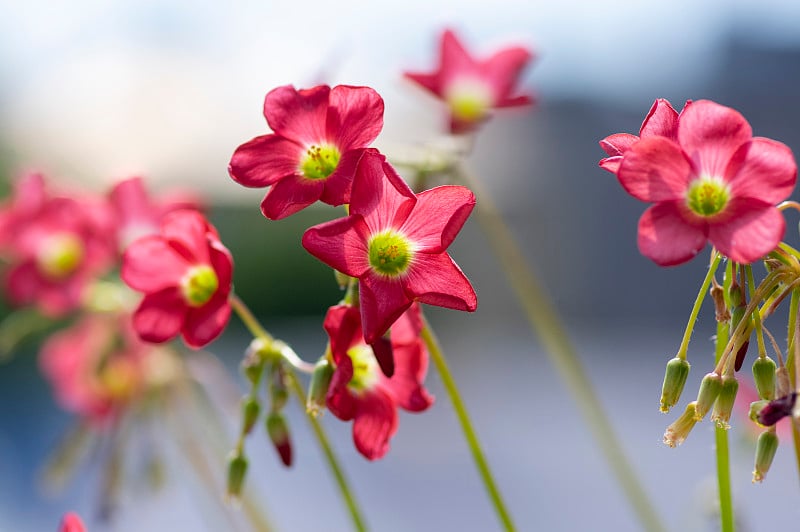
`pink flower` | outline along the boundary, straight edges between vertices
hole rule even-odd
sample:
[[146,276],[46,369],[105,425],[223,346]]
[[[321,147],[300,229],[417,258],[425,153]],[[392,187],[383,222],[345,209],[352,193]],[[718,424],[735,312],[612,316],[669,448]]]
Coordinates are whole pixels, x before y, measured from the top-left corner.
[[13,253],[17,236],[30,222],[36,218],[43,209],[50,196],[46,192],[43,175],[36,173],[31,173],[25,175],[14,183],[13,192],[10,200],[0,207],[0,254]]
[[231,309],[228,299],[231,289],[233,263],[230,253],[221,243],[216,231],[198,211],[180,210],[168,214],[162,220],[160,234],[143,237],[129,245],[123,256],[121,278],[132,288],[146,294],[133,315],[133,326],[143,340],[156,343],[165,342],[181,333],[188,346],[199,348],[209,343],[220,334],[229,320]]
[[639,200],[654,203],[639,220],[638,243],[640,251],[659,265],[665,266],[683,263],[695,256],[708,241],[725,256],[738,263],[751,263],[776,248],[784,233],[785,221],[775,205],[790,195],[795,183],[797,170],[794,158],[788,147],[774,140],[752,136],[751,126],[737,111],[710,101],[698,101],[685,108],[679,119],[676,140],[657,135],[646,137],[632,144],[625,152],[617,173],[618,179],[627,192]]
[[350,210],[351,215],[310,228],[303,234],[302,245],[313,255],[336,270],[359,279],[360,304],[364,336],[368,344],[373,344],[414,301],[470,312],[477,308],[477,297],[469,281],[445,251],[455,238],[474,207],[475,197],[469,189],[459,186],[440,186],[416,195],[376,149],[367,149],[359,162],[354,180]]
[[529,95],[512,96],[519,77],[525,66],[534,58],[530,50],[517,46],[505,48],[484,59],[477,59],[470,55],[452,31],[448,29],[442,33],[439,64],[436,70],[430,73],[406,72],[405,76],[423,87],[445,102],[450,109],[450,129],[452,133],[465,133],[474,129],[488,117],[491,109],[527,105],[533,103],[533,97]]
[[[664,99],[657,99],[654,103],[644,120],[640,129],[639,136],[623,133],[613,134],[600,141],[600,147],[610,156],[600,160],[599,167],[616,174],[625,152],[638,140],[652,136],[663,136],[677,142],[677,135],[679,116],[668,100]],[[684,110],[692,103],[687,100]]]
[[352,178],[360,149],[368,146],[382,130],[384,105],[380,96],[372,89],[367,87],[337,86],[332,89],[324,85],[300,91],[289,85],[274,89],[266,95],[264,106],[264,116],[274,133],[257,137],[237,148],[229,163],[229,174],[237,182],[248,187],[271,187],[261,204],[263,215],[270,219],[280,219],[295,213],[318,200],[331,205],[349,204]]
[[361,333],[360,316],[357,308],[345,305],[330,307],[325,319],[324,326],[330,337],[330,343],[335,369],[326,398],[326,405],[335,416],[345,421],[353,420],[353,437],[357,450],[369,460],[381,458],[389,449],[389,441],[398,427],[397,406],[412,412],[423,412],[433,403],[433,399],[422,385],[427,371],[428,356],[423,342],[419,337],[422,324],[419,306],[414,304],[391,326],[391,347],[395,363],[395,372],[391,378],[386,377],[380,369],[372,348],[365,343]]
[[5,277],[6,290],[11,302],[17,305],[35,304],[43,313],[52,316],[60,316],[81,306],[84,287],[111,268],[115,256],[113,219],[107,205],[92,198],[44,197],[37,178],[18,189],[22,195],[6,213],[4,243],[10,265]]
[[58,530],[60,532],[86,532],[85,526],[81,519],[76,513],[72,512],[67,512],[63,517]]
[[142,177],[133,177],[116,183],[109,194],[109,202],[116,217],[118,242],[121,250],[139,237],[158,232],[160,220],[166,213],[180,209],[192,209],[199,210],[200,204],[198,199],[188,194],[178,196],[160,197],[158,201],[151,198],[146,189]]
[[114,417],[139,391],[143,385],[145,360],[152,352],[152,347],[141,342],[130,329],[130,315],[119,316],[108,314],[88,314],[73,325],[48,337],[41,349],[39,363],[42,372],[52,385],[58,403],[66,410],[77,414],[95,423],[102,423]]

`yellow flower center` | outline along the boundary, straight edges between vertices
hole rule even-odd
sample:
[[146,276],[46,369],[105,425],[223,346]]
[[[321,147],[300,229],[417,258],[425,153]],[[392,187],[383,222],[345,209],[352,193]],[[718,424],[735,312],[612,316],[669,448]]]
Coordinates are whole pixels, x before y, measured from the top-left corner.
[[351,359],[353,367],[353,375],[348,384],[348,388],[353,392],[360,393],[373,387],[378,378],[379,366],[371,348],[365,344],[359,344],[348,350],[347,354]]
[[209,265],[200,265],[192,268],[186,273],[181,282],[181,287],[184,298],[189,305],[196,307],[201,306],[208,302],[218,289],[219,281],[216,273]]
[[718,214],[724,210],[728,203],[730,198],[728,186],[719,179],[708,177],[700,177],[690,183],[686,197],[687,206],[693,213],[703,217],[710,217]]
[[335,170],[340,160],[341,154],[335,146],[327,145],[318,146],[312,144],[307,150],[305,156],[301,162],[300,169],[305,177],[313,180],[324,179],[330,176]]
[[453,116],[460,121],[469,122],[473,122],[482,119],[487,113],[491,107],[492,103],[492,96],[485,84],[475,81],[465,80],[454,83],[452,87],[446,92],[445,99]]
[[412,245],[406,237],[396,232],[389,230],[373,235],[369,240],[368,244],[369,264],[376,273],[387,276],[398,276],[405,272],[409,265],[413,256]]
[[85,254],[84,246],[81,240],[75,235],[71,233],[60,233],[49,237],[39,251],[36,257],[36,263],[39,270],[43,275],[53,280],[60,280],[66,278],[76,270],[82,262]]

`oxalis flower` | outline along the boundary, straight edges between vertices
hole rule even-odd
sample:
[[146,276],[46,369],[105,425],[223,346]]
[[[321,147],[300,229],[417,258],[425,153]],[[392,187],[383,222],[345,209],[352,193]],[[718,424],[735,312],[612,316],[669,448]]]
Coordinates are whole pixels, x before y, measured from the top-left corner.
[[391,378],[385,376],[379,367],[373,348],[366,343],[361,333],[360,315],[358,308],[346,305],[337,305],[329,309],[324,322],[324,326],[329,335],[332,356],[335,368],[326,397],[326,406],[337,417],[345,421],[353,420],[353,437],[357,450],[370,461],[380,458],[389,450],[389,441],[396,432],[398,425],[397,407],[413,412],[425,411],[433,402],[433,398],[422,385],[427,371],[428,355],[420,335],[422,324],[421,313],[418,305],[412,305],[391,327],[391,349],[394,356],[395,370]]
[[455,238],[474,207],[475,199],[471,191],[463,186],[440,186],[416,195],[376,149],[368,149],[359,162],[353,184],[350,216],[325,223],[308,229],[303,236],[302,245],[313,255],[336,270],[359,279],[360,305],[364,338],[368,344],[373,344],[414,301],[470,312],[477,308],[477,297],[467,278],[445,251]]
[[233,263],[230,253],[221,243],[216,231],[199,212],[191,210],[179,210],[167,214],[162,220],[159,235],[144,236],[130,244],[123,255],[121,278],[132,288],[146,294],[133,315],[133,327],[143,340],[155,343],[165,342],[181,333],[188,346],[199,348],[209,343],[220,334],[229,320],[231,309],[228,299],[231,289]]
[[473,130],[488,117],[491,109],[527,105],[533,103],[533,97],[529,95],[512,95],[522,70],[533,58],[531,51],[523,47],[515,46],[502,49],[485,59],[479,59],[471,56],[458,39],[453,31],[448,29],[444,31],[441,38],[439,64],[436,70],[430,73],[406,72],[404,75],[447,103],[450,113],[450,129],[452,133],[464,133]]
[[790,194],[795,184],[797,170],[794,158],[788,147],[774,140],[752,136],[751,126],[737,111],[710,101],[696,101],[680,114],[676,140],[656,135],[638,140],[625,152],[617,173],[620,183],[635,198],[655,204],[646,210],[639,221],[638,242],[640,251],[659,265],[666,266],[683,263],[695,256],[708,241],[732,261],[749,264],[776,248],[784,233],[785,221],[775,205]]
[[271,187],[261,204],[262,213],[269,219],[280,219],[295,213],[318,200],[334,206],[349,203],[352,178],[361,148],[368,147],[382,130],[384,105],[381,97],[372,89],[367,87],[337,86],[332,89],[325,85],[299,91],[291,86],[278,87],[267,94],[264,104],[264,116],[274,133],[257,137],[238,147],[232,156],[229,166],[229,174],[237,182],[248,187]]

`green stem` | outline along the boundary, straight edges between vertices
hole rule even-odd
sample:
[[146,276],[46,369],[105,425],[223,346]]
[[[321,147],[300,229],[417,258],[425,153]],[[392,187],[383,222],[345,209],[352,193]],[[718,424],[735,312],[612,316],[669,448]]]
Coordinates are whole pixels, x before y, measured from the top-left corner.
[[[795,360],[797,351],[794,344],[797,339],[795,334],[798,326],[798,305],[800,305],[800,290],[795,288],[792,292],[790,302],[789,327],[789,348],[787,349],[786,364],[787,370],[793,385],[796,389],[798,385],[794,369],[798,361]],[[796,423],[792,418],[792,431],[793,443],[798,471],[798,475],[800,479],[800,432]]]
[[702,283],[690,314],[684,334],[677,355],[680,358],[684,360],[686,359],[688,347],[692,332],[707,292],[708,292],[711,281],[717,269],[721,259],[721,255],[716,252],[714,258],[710,266]]
[[[759,357],[763,358],[766,357],[766,350],[760,313],[756,311],[757,312],[753,312],[753,318],[756,331],[759,353]],[[756,288],[752,271],[752,268],[749,264],[744,266],[747,278],[749,293],[751,300],[755,295]]]
[[478,197],[476,213],[515,293],[523,307],[530,325],[536,332],[544,345],[546,353],[576,402],[594,438],[602,450],[611,468],[638,516],[644,528],[651,531],[666,530],[647,496],[645,487],[639,481],[623,450],[623,446],[617,437],[579,358],[544,291],[490,197],[475,178],[461,165],[457,171]]
[[[735,528],[730,477],[728,431],[724,428],[717,426],[715,430],[715,442],[720,515],[722,532],[733,532]],[[728,342],[729,332],[729,324],[724,322],[717,322],[717,336],[715,354],[715,360],[718,364]]]
[[452,403],[474,461],[497,514],[505,531],[513,531],[515,528],[498,489],[481,448],[467,411],[459,392],[456,384],[437,339],[426,319],[425,320],[421,335],[440,376],[446,391]]
[[[355,529],[360,532],[364,532],[367,529],[358,505],[335,455],[324,430],[317,417],[309,413],[307,417],[311,425],[319,444],[322,449],[326,459],[348,509]],[[291,389],[295,394],[301,405],[305,404],[305,393],[294,372],[290,370],[286,372]]]

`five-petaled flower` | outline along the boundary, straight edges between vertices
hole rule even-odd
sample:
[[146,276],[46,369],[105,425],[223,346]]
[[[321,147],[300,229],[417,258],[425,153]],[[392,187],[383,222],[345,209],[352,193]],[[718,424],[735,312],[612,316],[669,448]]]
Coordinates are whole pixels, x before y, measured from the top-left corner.
[[708,241],[724,255],[735,262],[752,263],[777,247],[784,233],[785,221],[775,205],[790,194],[796,182],[797,167],[790,149],[778,141],[752,136],[751,126],[737,111],[710,101],[697,101],[686,107],[679,117],[676,140],[660,135],[647,136],[633,143],[624,153],[617,175],[622,186],[637,199],[655,204],[644,212],[639,222],[638,243],[640,251],[659,265],[666,266],[680,264],[693,258]]
[[390,338],[395,364],[395,370],[391,378],[385,376],[379,367],[373,349],[366,343],[361,333],[359,308],[346,305],[338,305],[330,308],[323,324],[330,337],[330,346],[335,368],[326,397],[326,406],[337,417],[345,421],[353,420],[353,437],[357,450],[368,459],[373,460],[383,457],[389,449],[389,440],[396,433],[398,424],[397,407],[413,412],[425,411],[434,401],[422,385],[427,371],[428,355],[420,335],[422,324],[421,312],[418,305],[414,304],[392,325]]
[[526,105],[533,103],[533,97],[529,95],[512,95],[521,72],[534,56],[526,47],[514,46],[505,48],[484,59],[476,59],[465,49],[452,30],[446,29],[442,35],[438,69],[432,73],[406,72],[404,75],[443,100],[448,106],[450,113],[450,129],[452,133],[464,133],[472,130],[488,117],[491,109]]
[[188,346],[199,348],[209,343],[220,334],[229,320],[231,308],[228,298],[231,290],[233,264],[231,254],[222,244],[216,231],[199,212],[192,210],[179,210],[167,214],[162,220],[159,234],[142,237],[129,245],[123,256],[121,277],[131,287],[146,294],[133,315],[133,327],[143,340],[155,343],[165,342],[181,333]]
[[302,245],[314,256],[340,272],[359,279],[360,304],[364,337],[368,343],[373,344],[414,301],[465,311],[475,311],[478,299],[467,278],[446,251],[473,209],[476,199],[470,190],[461,186],[440,186],[416,195],[376,149],[367,149],[359,162],[353,184],[350,216],[311,227],[303,234]]
[[261,204],[263,215],[270,219],[280,219],[293,214],[319,200],[334,206],[349,203],[353,173],[362,148],[368,147],[382,130],[384,105],[381,97],[370,87],[338,86],[333,88],[324,85],[300,91],[291,86],[281,86],[267,93],[264,104],[264,116],[274,133],[257,137],[236,148],[229,165],[229,174],[236,182],[249,187],[271,187]]

